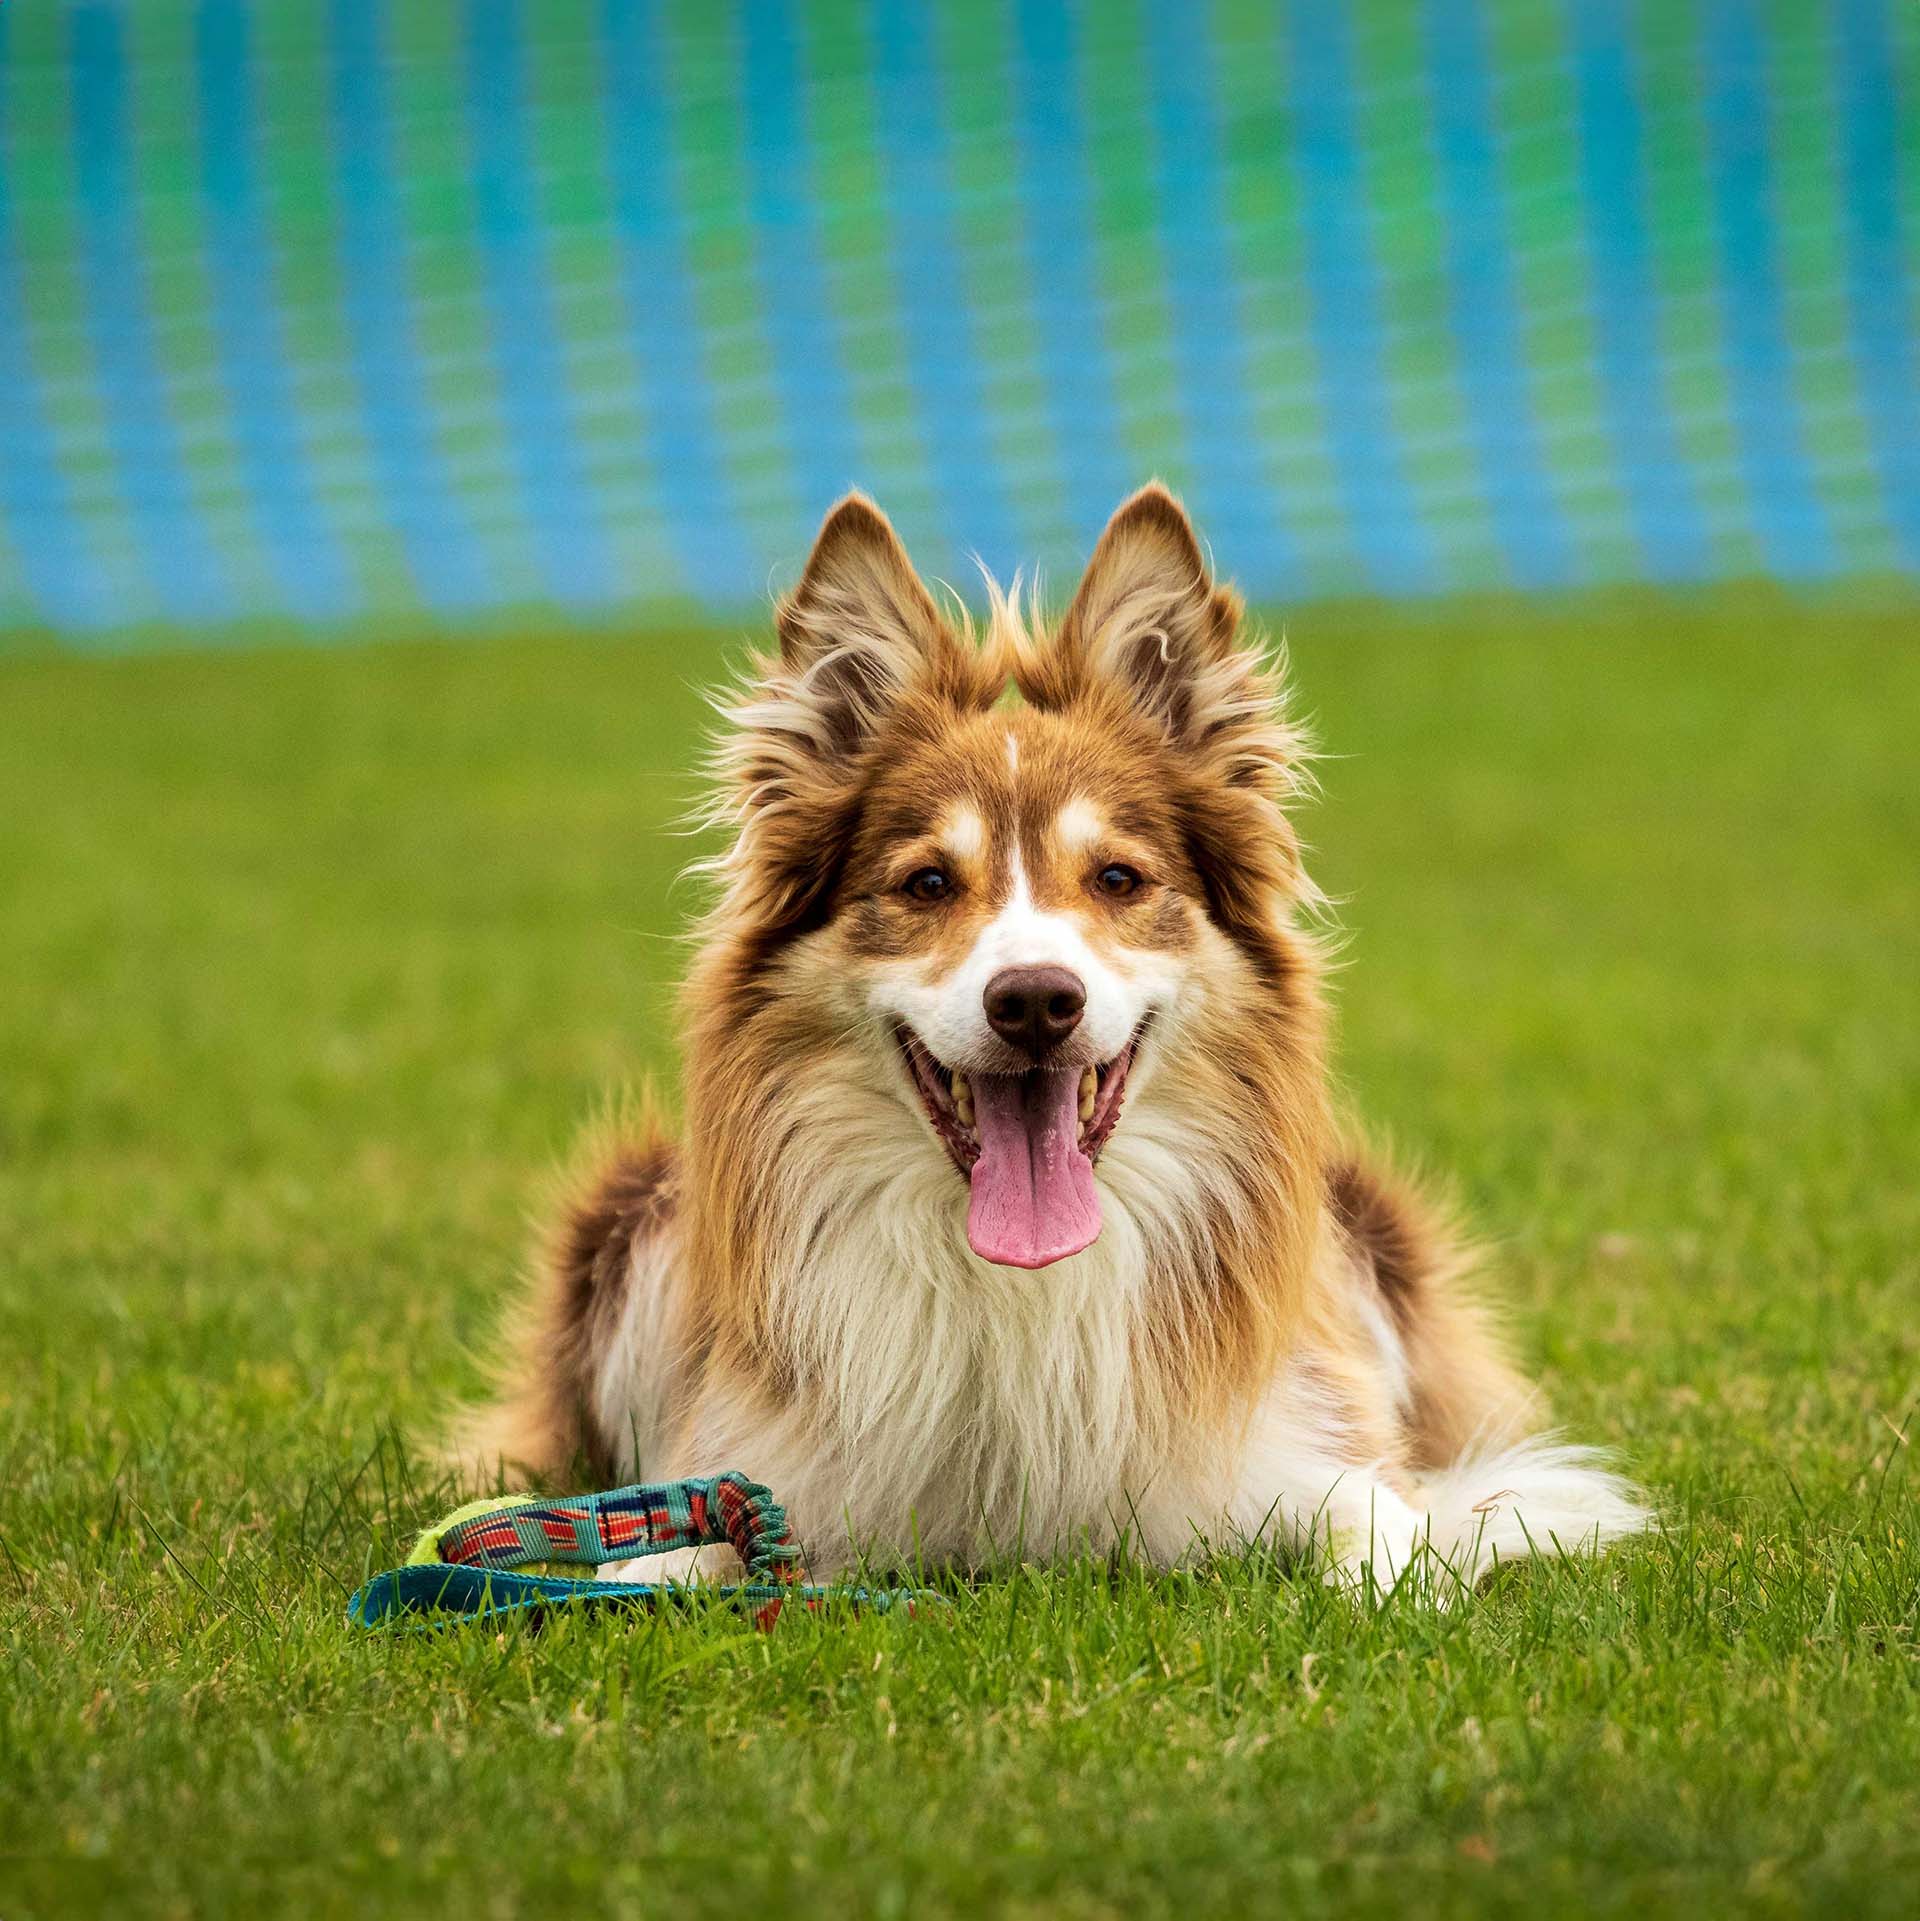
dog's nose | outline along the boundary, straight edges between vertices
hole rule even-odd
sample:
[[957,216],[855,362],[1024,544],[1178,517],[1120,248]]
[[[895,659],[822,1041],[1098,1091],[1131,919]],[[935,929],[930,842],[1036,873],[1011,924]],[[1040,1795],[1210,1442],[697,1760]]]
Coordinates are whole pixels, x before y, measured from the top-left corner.
[[990,980],[982,997],[988,1022],[1003,1040],[1029,1054],[1037,1062],[1079,1025],[1085,1011],[1085,986],[1079,977],[1060,965],[1004,968]]

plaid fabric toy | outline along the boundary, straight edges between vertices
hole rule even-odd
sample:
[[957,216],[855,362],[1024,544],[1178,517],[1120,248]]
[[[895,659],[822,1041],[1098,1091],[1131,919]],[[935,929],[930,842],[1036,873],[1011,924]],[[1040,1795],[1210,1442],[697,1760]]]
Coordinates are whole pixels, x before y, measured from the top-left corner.
[[[835,1592],[859,1605],[882,1610],[921,1598],[914,1590],[835,1589],[804,1584],[801,1556],[782,1507],[765,1487],[731,1471],[710,1478],[636,1485],[606,1492],[562,1497],[512,1496],[469,1503],[421,1534],[405,1566],[374,1576],[351,1597],[348,1621],[369,1628],[410,1616],[477,1616],[536,1611],[568,1603],[632,1609],[685,1600],[697,1592],[747,1606],[761,1628],[771,1628],[789,1598],[811,1608]],[[734,1586],[694,1590],[679,1584],[580,1579],[526,1570],[557,1565],[591,1566],[674,1549],[729,1544],[741,1560],[746,1579]]]

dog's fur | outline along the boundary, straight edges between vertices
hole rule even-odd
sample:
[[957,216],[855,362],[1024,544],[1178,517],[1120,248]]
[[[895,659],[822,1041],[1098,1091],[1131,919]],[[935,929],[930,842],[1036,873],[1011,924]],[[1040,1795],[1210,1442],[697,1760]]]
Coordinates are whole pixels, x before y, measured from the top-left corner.
[[[1057,627],[997,590],[984,642],[934,603],[878,508],[852,495],[828,516],[798,587],[777,609],[778,656],[755,661],[718,753],[718,816],[731,836],[685,996],[685,1132],[680,1142],[645,1118],[608,1146],[560,1213],[501,1396],[466,1433],[468,1459],[550,1480],[581,1456],[599,1480],[747,1470],[785,1500],[817,1574],[862,1557],[975,1567],[1004,1552],[1065,1553],[1126,1544],[1158,1563],[1263,1538],[1291,1553],[1319,1546],[1336,1578],[1393,1580],[1438,1562],[1469,1583],[1498,1555],[1590,1547],[1645,1524],[1637,1498],[1584,1451],[1544,1440],[1447,1224],[1338,1130],[1329,1108],[1322,957],[1302,918],[1313,897],[1286,809],[1301,787],[1303,750],[1277,682],[1171,494],[1151,485],[1118,510]],[[1003,965],[1064,964],[1087,981],[1086,1017],[1062,1051],[1074,1067],[1097,1066],[1117,1117],[1095,1121],[1099,1238],[1037,1272],[984,1259],[969,1243],[969,1189],[947,1069],[1001,1076],[1020,1066],[980,1013],[982,982]],[[947,877],[932,901],[911,892],[929,868]]]

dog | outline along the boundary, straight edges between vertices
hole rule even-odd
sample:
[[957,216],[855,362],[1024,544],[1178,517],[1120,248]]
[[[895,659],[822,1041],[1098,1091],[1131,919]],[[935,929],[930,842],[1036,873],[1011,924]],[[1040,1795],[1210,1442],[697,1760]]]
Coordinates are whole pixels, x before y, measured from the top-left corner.
[[[797,587],[776,607],[777,653],[754,661],[724,716],[712,817],[727,837],[684,995],[684,1130],[645,1115],[609,1143],[560,1208],[499,1394],[464,1434],[469,1459],[549,1482],[581,1459],[600,1482],[744,1469],[777,1491],[816,1576],[877,1564],[981,1570],[1004,1558],[1126,1551],[1162,1565],[1259,1543],[1356,1587],[1392,1588],[1422,1566],[1468,1588],[1500,1558],[1595,1548],[1648,1524],[1641,1498],[1591,1451],[1546,1436],[1448,1221],[1342,1131],[1330,1102],[1324,956],[1290,810],[1308,775],[1279,676],[1172,493],[1153,483],[1117,510],[1058,624],[993,583],[987,632],[935,601],[877,505],[853,493],[826,517]],[[718,1571],[709,1549],[608,1571],[677,1577]]]

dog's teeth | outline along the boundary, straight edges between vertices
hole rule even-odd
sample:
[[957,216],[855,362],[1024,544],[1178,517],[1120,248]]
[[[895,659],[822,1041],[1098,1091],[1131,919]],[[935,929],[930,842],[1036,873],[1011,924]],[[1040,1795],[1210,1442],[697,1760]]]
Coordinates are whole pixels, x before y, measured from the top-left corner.
[[1083,1124],[1092,1119],[1098,1087],[1098,1078],[1096,1070],[1090,1067],[1083,1071],[1079,1087],[1078,1115]]
[[964,1126],[971,1127],[974,1123],[974,1106],[971,1086],[962,1073],[955,1072],[952,1079],[951,1094],[956,1113]]

